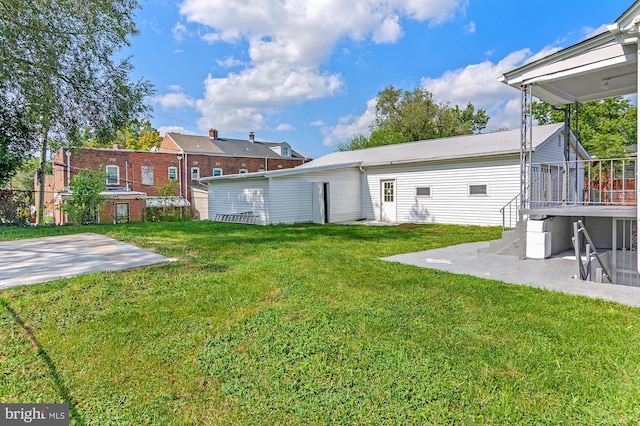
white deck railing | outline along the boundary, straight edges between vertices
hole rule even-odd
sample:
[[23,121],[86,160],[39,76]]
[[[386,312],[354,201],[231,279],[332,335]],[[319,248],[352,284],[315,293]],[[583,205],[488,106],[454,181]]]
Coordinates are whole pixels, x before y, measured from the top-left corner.
[[526,189],[524,200],[521,193],[517,195],[500,210],[503,222],[503,229],[515,227],[519,219],[519,212],[522,207],[528,209],[570,206],[633,206],[637,206],[635,176],[636,158],[619,158],[614,159],[587,161],[568,161],[555,163],[535,164],[531,166],[529,185]]
[[597,206],[636,206],[636,185],[635,178],[636,158],[623,158],[591,161],[567,161],[559,163],[539,164],[533,165],[531,171],[531,183],[528,198],[529,208],[535,208],[584,205]]

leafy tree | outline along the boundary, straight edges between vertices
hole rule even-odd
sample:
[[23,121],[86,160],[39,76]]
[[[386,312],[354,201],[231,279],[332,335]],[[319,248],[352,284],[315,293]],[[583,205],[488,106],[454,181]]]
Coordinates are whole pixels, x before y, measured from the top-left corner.
[[339,145],[339,150],[349,150],[421,140],[478,133],[486,127],[489,117],[483,109],[476,110],[470,102],[463,110],[456,104],[453,108],[447,104],[440,104],[436,103],[431,92],[423,88],[418,87],[410,91],[405,91],[395,88],[391,85],[380,91],[377,96],[375,121],[372,125],[372,132],[369,139],[362,135],[353,136],[348,142]]
[[[133,83],[129,77],[132,67],[129,57],[116,61],[114,57],[122,47],[129,45],[129,38],[137,33],[133,13],[139,6],[138,0],[96,0],[79,2],[67,0],[0,0],[0,103],[11,106],[0,111],[0,123],[8,117],[17,116],[16,111],[25,111],[24,116],[19,117],[20,125],[29,129],[30,136],[28,144],[19,146],[24,150],[40,146],[40,170],[45,168],[49,137],[70,145],[81,137],[82,129],[89,128],[97,140],[108,140],[128,121],[146,115],[147,109],[142,100],[153,91],[149,82],[142,80]],[[40,191],[44,191],[44,173],[40,173]],[[42,205],[39,205],[38,223],[42,223]],[[45,199],[41,193],[41,202]]]
[[163,139],[158,130],[152,127],[150,121],[146,120],[141,124],[140,131],[137,145],[131,149],[145,150],[149,150],[155,147],[159,147]]
[[31,151],[30,128],[25,119],[24,114],[18,106],[11,102],[4,103],[0,102],[0,187],[4,186],[7,182],[16,172],[27,158]]
[[[23,163],[15,174],[12,179],[12,186],[14,190],[23,190],[34,191],[34,178],[39,167],[39,160],[33,156]],[[52,166],[51,162],[47,162],[47,164],[45,172],[50,175],[52,172]]]
[[97,171],[89,169],[80,170],[70,181],[70,188],[71,196],[67,199],[67,203],[62,206],[63,211],[67,213],[72,221],[76,223],[96,223],[99,216],[100,210],[105,203],[107,199],[100,193],[106,190],[106,184],[107,174],[103,171],[104,167],[101,166]]
[[155,147],[159,147],[162,139],[158,131],[153,127],[148,119],[142,121],[134,120],[128,122],[120,129],[116,132],[112,140],[100,140],[90,137],[85,139],[83,146],[98,148],[109,148],[115,144],[121,145],[124,149],[139,150],[149,150]]
[[[591,154],[599,158],[613,158],[627,156],[625,146],[637,143],[637,107],[633,106],[628,98],[622,97],[616,97],[607,99],[588,102],[578,105],[577,110],[578,137],[585,148]],[[540,125],[564,121],[564,111],[555,109],[550,105],[544,102],[534,102],[532,106],[534,117]],[[576,114],[576,106],[571,104],[570,109],[572,122]],[[570,126],[575,130],[575,122]]]

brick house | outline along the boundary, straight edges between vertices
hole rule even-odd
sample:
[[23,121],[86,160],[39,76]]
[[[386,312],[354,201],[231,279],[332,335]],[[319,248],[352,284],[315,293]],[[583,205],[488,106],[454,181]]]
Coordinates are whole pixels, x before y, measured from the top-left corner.
[[[219,138],[217,130],[211,129],[208,136],[183,135],[178,133],[168,133],[156,151],[144,151],[126,150],[116,146],[112,148],[89,148],[61,149],[52,157],[53,175],[47,176],[45,201],[57,224],[66,223],[66,219],[60,209],[68,189],[69,180],[81,170],[89,168],[95,170],[102,168],[108,173],[106,196],[111,199],[103,210],[101,221],[143,221],[145,207],[158,207],[169,204],[175,206],[192,206],[192,188],[203,187],[198,183],[199,178],[221,175],[236,174],[290,168],[303,164],[306,160],[286,142],[279,143],[256,141],[253,133],[249,133],[248,140]],[[200,219],[200,212],[192,207],[193,214]]]

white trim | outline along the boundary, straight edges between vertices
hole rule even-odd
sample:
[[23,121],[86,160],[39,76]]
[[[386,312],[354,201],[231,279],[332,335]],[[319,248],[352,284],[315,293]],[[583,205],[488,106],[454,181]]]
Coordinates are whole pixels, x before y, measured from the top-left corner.
[[[216,167],[212,169],[212,176],[216,177],[217,176],[222,176],[224,175],[223,170],[222,168]],[[216,174],[217,170],[219,173],[220,174]]]
[[[198,180],[200,177],[200,168],[198,167],[191,167],[191,180]],[[194,171],[196,172],[194,178]]]
[[[169,166],[168,169],[168,179],[171,180],[177,180],[178,178],[178,168],[175,166]],[[175,177],[172,178],[172,170],[175,171]]]
[[[414,188],[415,199],[419,199],[432,198],[433,194],[431,185],[419,185]],[[428,189],[428,194],[418,194],[418,189]]]
[[[472,184],[468,184],[467,191],[467,195],[470,197],[488,197],[489,195],[489,184],[487,183],[474,183]],[[485,188],[485,192],[483,193],[472,194],[471,191],[471,187],[481,187],[484,186]]]
[[[105,171],[107,174],[106,185],[119,185],[120,181],[119,174],[119,166],[117,165],[108,165],[105,167]],[[109,172],[109,168],[115,168],[116,172],[115,175],[115,182],[110,182],[110,178],[111,176]]]

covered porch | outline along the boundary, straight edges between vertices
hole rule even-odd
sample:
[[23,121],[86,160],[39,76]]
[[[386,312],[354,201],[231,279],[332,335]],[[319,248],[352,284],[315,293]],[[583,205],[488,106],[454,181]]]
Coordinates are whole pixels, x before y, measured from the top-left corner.
[[534,97],[565,111],[565,123],[580,137],[569,111],[571,105],[623,95],[637,95],[638,81],[638,58],[640,30],[640,1],[636,1],[619,18],[600,34],[506,73],[499,80],[521,91],[521,130],[520,193],[506,211],[515,212],[517,227],[520,237],[520,258],[545,257],[564,248],[574,252],[580,278],[639,286],[637,238],[637,167],[635,154],[625,158],[578,162],[567,158],[561,164],[531,164],[531,135],[533,124],[532,102]]

